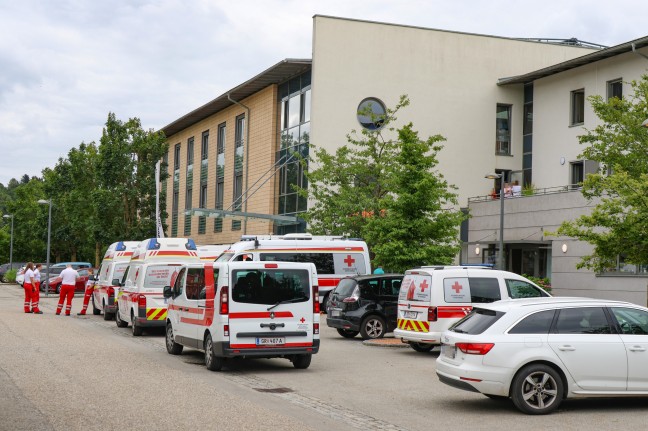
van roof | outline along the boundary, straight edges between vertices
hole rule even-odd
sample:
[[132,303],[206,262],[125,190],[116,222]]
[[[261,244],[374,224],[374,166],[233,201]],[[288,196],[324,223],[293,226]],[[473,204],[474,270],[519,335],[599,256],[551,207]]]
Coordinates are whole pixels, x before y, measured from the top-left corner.
[[144,262],[148,261],[163,262],[200,262],[198,255],[196,246],[193,240],[188,238],[151,238],[140,242],[135,250],[131,259],[132,262]]

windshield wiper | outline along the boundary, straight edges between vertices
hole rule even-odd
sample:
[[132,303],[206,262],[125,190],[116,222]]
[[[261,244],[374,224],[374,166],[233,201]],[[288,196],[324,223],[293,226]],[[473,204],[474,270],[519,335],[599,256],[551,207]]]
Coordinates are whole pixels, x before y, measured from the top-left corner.
[[283,300],[276,303],[268,308],[267,311],[269,311],[277,306],[282,304],[298,302],[309,298],[305,296],[301,296],[301,297],[294,298],[287,300]]

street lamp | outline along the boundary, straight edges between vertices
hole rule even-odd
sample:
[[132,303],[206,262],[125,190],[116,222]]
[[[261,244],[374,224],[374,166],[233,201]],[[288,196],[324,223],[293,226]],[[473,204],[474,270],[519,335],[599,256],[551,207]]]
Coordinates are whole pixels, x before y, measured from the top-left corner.
[[45,291],[46,296],[48,296],[49,290],[49,284],[50,254],[50,250],[51,228],[51,217],[52,203],[51,199],[48,200],[42,199],[37,201],[39,205],[40,204],[44,204],[49,205],[48,220],[48,228],[47,245],[46,268],[46,275],[47,285]]
[[10,268],[12,271],[13,267],[12,255],[13,253],[13,235],[14,219],[14,215],[12,214],[7,214],[3,215],[3,218],[9,218],[11,219],[11,223],[10,244]]
[[500,203],[500,224],[499,241],[498,264],[498,268],[501,270],[505,270],[504,259],[504,233],[503,235],[504,227],[504,174],[491,173],[484,176],[487,179],[500,179],[500,191],[499,195]]

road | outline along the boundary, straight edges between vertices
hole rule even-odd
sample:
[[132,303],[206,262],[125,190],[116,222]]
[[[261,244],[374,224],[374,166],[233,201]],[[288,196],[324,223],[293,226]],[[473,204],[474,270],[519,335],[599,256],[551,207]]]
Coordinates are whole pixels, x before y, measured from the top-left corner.
[[308,370],[295,370],[289,361],[280,359],[230,360],[223,372],[210,372],[203,367],[202,352],[186,349],[181,356],[167,355],[162,331],[138,337],[99,316],[75,316],[81,305],[81,297],[75,297],[72,317],[54,316],[57,297],[42,298],[43,315],[23,314],[22,309],[22,288],[4,284],[0,289],[0,430],[104,430],[147,429],[180,430],[356,430],[515,429],[643,429],[648,398],[594,399],[565,402],[557,413],[541,417],[523,416],[507,401],[492,401],[481,395],[457,390],[439,383],[434,372],[437,353],[421,354],[407,348],[366,346],[360,339],[345,340],[326,325],[322,325],[322,346]]

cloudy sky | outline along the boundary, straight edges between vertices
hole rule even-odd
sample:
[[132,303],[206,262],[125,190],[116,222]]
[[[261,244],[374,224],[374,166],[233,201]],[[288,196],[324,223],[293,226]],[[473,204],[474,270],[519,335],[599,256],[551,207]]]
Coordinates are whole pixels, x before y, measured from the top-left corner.
[[108,113],[113,111],[119,119],[140,118],[144,127],[158,129],[248,79],[284,58],[311,58],[312,15],[318,14],[510,37],[565,38],[576,37],[584,41],[611,46],[648,35],[648,2],[641,0],[545,0],[541,1],[465,0],[145,0],[0,0],[0,184],[26,174],[40,176],[43,168],[52,166],[72,148],[83,142],[99,141]]

